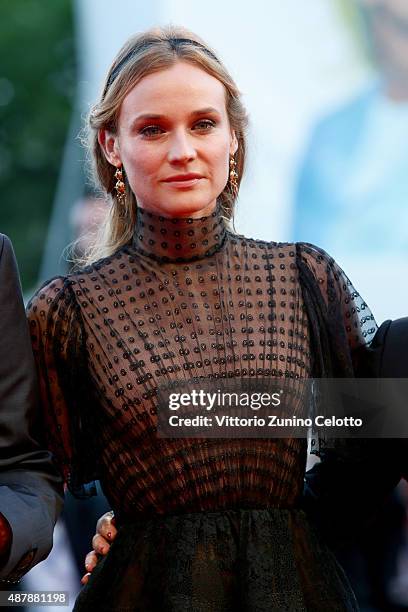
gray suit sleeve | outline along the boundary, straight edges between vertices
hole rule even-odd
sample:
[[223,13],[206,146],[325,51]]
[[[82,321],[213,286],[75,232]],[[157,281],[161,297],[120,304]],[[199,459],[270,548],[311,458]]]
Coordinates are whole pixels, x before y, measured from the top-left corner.
[[52,547],[52,537],[54,525],[61,510],[63,497],[62,481],[53,464],[51,455],[41,444],[41,425],[39,420],[37,380],[16,262],[11,244],[7,237],[0,234],[0,511],[7,519],[13,531],[12,547],[8,561],[0,570],[0,580],[15,582],[34,565],[47,556]]

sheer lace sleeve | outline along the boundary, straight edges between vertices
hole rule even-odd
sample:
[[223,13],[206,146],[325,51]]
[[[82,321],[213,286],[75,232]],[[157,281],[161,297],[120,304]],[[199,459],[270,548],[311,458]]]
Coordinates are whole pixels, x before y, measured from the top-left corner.
[[[313,337],[318,343],[319,357],[325,359],[319,363],[319,369],[316,375],[323,376],[354,376],[356,369],[356,361],[359,357],[361,349],[368,346],[375,334],[377,327],[372,313],[367,305],[343,270],[339,267],[335,260],[322,249],[308,243],[298,243],[298,261],[303,288],[308,306],[315,310],[315,316],[312,317]],[[318,323],[319,329],[315,328]]]
[[[303,502],[303,506],[309,517],[332,546],[340,548],[347,542],[351,541],[375,514],[399,480],[400,476],[399,460],[392,448],[392,441],[371,439],[341,439],[325,438],[320,435],[312,439],[311,453],[318,455],[321,461],[306,473]],[[304,299],[308,314],[315,365],[312,372],[315,377],[355,377],[364,369],[363,364],[368,356],[368,348],[377,330],[373,315],[367,305],[344,272],[326,252],[310,244],[301,243],[297,244],[298,266]]]
[[95,455],[95,435],[91,442],[93,404],[87,383],[87,363],[84,332],[79,308],[69,279],[59,277],[50,281],[40,288],[29,303],[27,309],[34,355],[38,373],[42,408],[46,429],[45,433],[49,447],[71,492],[78,497],[86,497],[95,493],[95,486],[82,486],[97,478]]
[[[365,352],[375,334],[377,327],[372,313],[345,273],[334,260],[322,249],[307,243],[297,243],[298,266],[304,299],[310,324],[311,344],[314,359],[313,374],[316,378],[356,377],[360,362],[365,359]],[[312,453],[320,456],[323,448],[331,447],[338,448],[342,447],[351,449],[354,445],[350,440],[343,443],[335,440],[319,438],[312,440]]]

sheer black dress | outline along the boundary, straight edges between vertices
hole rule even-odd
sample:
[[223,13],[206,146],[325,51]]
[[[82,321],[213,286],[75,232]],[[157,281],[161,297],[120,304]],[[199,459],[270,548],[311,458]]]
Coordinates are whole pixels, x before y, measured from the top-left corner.
[[312,245],[266,242],[235,235],[226,228],[219,203],[211,215],[198,219],[167,219],[139,210],[133,241],[112,255],[72,275],[51,280],[38,291],[27,308],[38,369],[49,443],[72,491],[79,494],[84,484],[98,478],[117,516],[119,531],[107,557],[98,565],[77,601],[75,610],[203,612],[240,611],[349,611],[359,609],[343,572],[300,508],[307,450],[306,439],[165,439],[157,437],[157,388],[168,381],[202,376],[222,379],[234,377],[267,377],[354,376],[353,352],[368,343],[376,330],[372,315],[341,269],[324,251]]

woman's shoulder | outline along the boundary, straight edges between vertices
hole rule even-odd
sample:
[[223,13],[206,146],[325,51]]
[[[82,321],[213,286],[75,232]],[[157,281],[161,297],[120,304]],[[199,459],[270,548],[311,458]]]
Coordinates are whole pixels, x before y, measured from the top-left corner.
[[[229,241],[232,246],[238,247],[244,249],[256,249],[272,251],[276,251],[284,249],[291,246],[291,243],[278,242],[274,241],[270,241],[258,238],[255,238],[241,234],[232,231],[228,231]],[[293,248],[293,242],[292,245]]]
[[74,266],[73,271],[66,277],[71,284],[75,284],[79,282],[84,278],[106,273],[113,274],[112,270],[117,268],[127,258],[129,258],[130,254],[128,250],[128,245],[124,245],[112,253],[96,260],[83,265],[79,264]]
[[28,303],[28,309],[34,303],[40,300],[43,300],[49,303],[52,301],[64,291],[69,281],[69,276],[58,275],[42,283],[38,289],[37,289]]
[[111,255],[102,258],[88,265],[81,266],[77,266],[69,273],[65,275],[58,275],[44,282],[37,290],[29,301],[27,307],[29,311],[35,305],[36,307],[40,301],[49,308],[55,308],[58,303],[62,302],[66,303],[75,299],[75,295],[81,292],[81,286],[89,280],[95,280],[105,273],[110,274],[111,269],[126,253],[126,249],[122,248]]
[[[26,310],[27,318],[29,323],[31,336],[33,341],[51,327],[53,327],[58,320],[67,319],[66,312],[67,314],[67,277],[63,276],[56,276],[43,283],[27,303]],[[61,307],[65,304],[65,308]]]
[[336,269],[339,273],[341,270],[333,257],[323,248],[311,243],[303,242],[295,242],[298,256],[300,262],[307,265],[314,273],[318,273],[318,272],[327,274],[330,271],[336,274]]
[[279,253],[282,257],[286,254],[291,257],[299,257],[306,261],[313,261],[317,263],[332,263],[335,261],[331,255],[327,253],[324,249],[314,244],[305,242],[291,242],[273,241],[250,237],[243,235],[230,232],[230,242],[244,246],[259,248],[262,250],[267,250],[273,253]]

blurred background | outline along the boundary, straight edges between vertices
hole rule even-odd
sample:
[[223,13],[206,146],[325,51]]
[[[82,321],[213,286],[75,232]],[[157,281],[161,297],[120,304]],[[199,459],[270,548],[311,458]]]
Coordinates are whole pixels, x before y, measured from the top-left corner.
[[296,0],[279,1],[227,2],[221,6],[214,0],[208,0],[204,8],[183,0],[123,1],[115,11],[107,0],[18,0],[13,3],[0,3],[1,28],[0,105],[0,178],[2,193],[0,229],[11,237],[19,259],[24,291],[28,297],[40,282],[68,269],[62,250],[87,227],[103,217],[103,205],[95,201],[92,189],[86,185],[86,154],[78,137],[89,107],[96,98],[111,59],[129,34],[156,24],[180,23],[198,32],[217,50],[237,80],[251,117],[249,164],[240,195],[235,224],[237,231],[269,240],[300,240],[318,243],[337,259],[371,307],[378,321],[406,315],[405,259],[408,252],[408,175],[405,167],[408,150],[408,3],[404,0],[317,0],[302,7]]
[[[235,77],[250,115],[249,162],[240,195],[235,222],[236,231],[257,238],[281,241],[301,240],[318,244],[334,256],[371,307],[378,322],[408,315],[408,0],[316,0],[307,3],[296,0],[208,1],[200,3],[183,0],[121,0],[120,4],[102,0],[16,0],[0,3],[0,177],[1,192],[0,231],[9,235],[16,250],[26,299],[44,280],[70,270],[63,251],[72,240],[97,227],[105,215],[105,204],[97,199],[86,179],[86,153],[78,138],[87,113],[97,96],[113,56],[131,33],[170,22],[191,28],[213,46]],[[365,610],[392,609],[370,602],[370,580],[390,596],[395,609],[406,609],[405,502],[399,497],[394,529],[376,549],[393,542],[393,549],[380,557],[387,562],[371,571],[358,561],[357,583]],[[89,547],[94,516],[105,507],[103,497],[92,506],[69,501],[69,517],[81,516],[77,523],[61,525],[56,540],[72,556],[41,564],[28,575],[42,585],[55,574],[56,588],[78,589],[79,558]],[[84,533],[78,530],[90,519]],[[80,542],[71,544],[75,532]]]

